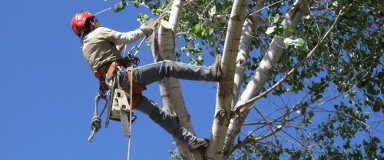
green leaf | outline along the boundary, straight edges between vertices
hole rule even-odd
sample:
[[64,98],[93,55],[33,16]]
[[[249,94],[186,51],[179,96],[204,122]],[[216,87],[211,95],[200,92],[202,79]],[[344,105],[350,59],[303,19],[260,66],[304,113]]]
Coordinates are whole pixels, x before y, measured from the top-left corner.
[[290,27],[288,29],[289,32],[293,33],[295,30],[294,28]]
[[137,20],[141,22],[145,22],[149,20],[149,16],[145,14],[143,14],[141,13],[137,15]]
[[337,7],[338,6],[338,2],[336,1],[335,0],[332,4],[332,6]]
[[274,24],[278,22],[280,18],[280,15],[278,14],[276,14],[272,22],[272,24]]
[[304,44],[304,40],[302,38],[298,38],[297,40],[296,38],[296,41],[299,47],[303,46]]
[[209,35],[212,35],[214,32],[214,28],[210,27],[209,30]]
[[209,11],[209,16],[210,18],[214,17],[214,16],[216,13],[216,5],[214,5]]
[[205,28],[207,27],[203,28],[202,32],[202,36],[204,37],[202,37],[203,39],[207,38],[207,37],[209,34],[209,28]]
[[196,24],[194,28],[192,28],[192,32],[195,34],[197,34],[201,32],[201,25],[199,22],[197,25]]
[[256,137],[252,134],[250,134],[250,136],[249,134],[247,138],[255,140],[256,139],[258,138]]
[[138,8],[141,6],[141,3],[134,3],[134,5],[137,9]]
[[298,48],[303,46],[304,44],[304,40],[302,38],[298,38],[294,40],[290,38],[286,38],[285,40],[284,38],[284,43],[289,46],[293,46],[294,48]]

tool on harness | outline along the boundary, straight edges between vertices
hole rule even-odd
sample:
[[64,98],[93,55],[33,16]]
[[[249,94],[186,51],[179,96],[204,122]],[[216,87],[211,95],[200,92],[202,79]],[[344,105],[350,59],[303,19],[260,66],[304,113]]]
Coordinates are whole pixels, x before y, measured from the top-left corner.
[[102,99],[103,95],[100,95],[100,93],[94,98],[95,100],[95,106],[94,115],[91,122],[91,127],[92,131],[90,137],[88,139],[89,142],[92,142],[94,136],[97,131],[98,133],[98,131],[101,127],[101,118],[100,118],[103,113],[105,110],[107,106],[106,104],[101,112],[99,116],[98,113],[98,103],[101,97]]
[[[105,128],[107,128],[109,124],[109,120],[121,121],[123,132],[125,136],[130,137],[131,133],[131,127],[132,123],[136,120],[137,116],[133,115],[133,108],[139,101],[142,95],[141,92],[145,89],[133,79],[133,67],[139,66],[140,60],[136,55],[138,54],[140,48],[144,41],[148,37],[144,37],[142,41],[136,46],[132,47],[130,51],[127,54],[127,56],[123,55],[125,54],[126,44],[124,51],[122,55],[123,59],[119,61],[110,62],[98,69],[94,71],[96,77],[99,79],[100,85],[98,92],[98,97],[95,108],[95,115],[97,115],[97,104],[100,98],[106,100],[106,106],[103,110],[103,113],[106,107],[108,107],[107,113],[106,117]],[[117,69],[126,69],[126,67],[130,67],[127,71],[128,78],[130,82],[130,93],[125,92],[120,85],[119,76],[119,72],[116,72]],[[92,142],[94,134],[101,128],[101,120],[100,116],[94,116],[91,123],[91,128],[92,130],[91,135],[88,141]],[[108,90],[108,96],[103,95]],[[134,49],[136,51],[133,53]]]
[[[140,43],[139,45],[132,47],[130,51],[128,52],[126,52],[127,45],[124,46],[124,52],[123,50],[122,55],[126,60],[130,61],[132,66],[135,67],[139,65],[140,61],[141,60],[137,57],[135,56],[137,55],[140,48],[142,44],[146,38],[146,36]],[[136,50],[133,54],[133,50],[136,49]],[[125,56],[125,53],[127,53],[127,56]]]
[[[129,52],[128,57],[124,57],[127,58],[131,61],[131,65],[134,67],[138,66],[140,62],[140,59],[134,55],[138,54],[136,53],[134,54],[130,53]],[[138,52],[138,48],[137,51],[135,52]],[[137,47],[136,45],[135,47]]]
[[[132,47],[126,57],[125,54],[126,45],[121,57],[125,57],[121,61],[117,61],[109,63],[94,71],[95,75],[99,80],[100,86],[98,91],[100,96],[98,96],[95,107],[95,115],[97,115],[97,104],[100,98],[106,100],[106,106],[103,110],[108,107],[105,125],[105,128],[107,128],[110,120],[121,121],[123,129],[124,135],[129,137],[131,133],[131,124],[135,121],[137,117],[133,113],[133,108],[139,101],[142,95],[141,92],[145,89],[133,79],[133,68],[140,64],[140,59],[136,56],[145,39],[149,37],[144,37],[140,43],[136,46]],[[121,68],[128,67],[127,72],[128,78],[130,82],[130,93],[127,93],[121,88],[119,79],[119,72],[115,72],[119,65],[123,67]],[[92,131],[89,140],[91,142],[95,133],[101,128],[101,112],[100,116],[94,116],[91,123],[91,127]],[[108,90],[108,97],[103,94]],[[152,26],[152,28],[156,22],[161,18],[159,17]],[[168,3],[167,9],[170,5]],[[136,48],[136,50],[133,54],[133,52]]]
[[[133,79],[132,75],[133,67],[139,65],[140,59],[135,56],[136,55],[131,53],[122,60],[109,63],[103,66],[94,72],[96,77],[99,79],[100,85],[97,98],[95,98],[95,115],[92,120],[91,125],[92,132],[90,137],[88,140],[91,142],[95,133],[101,128],[101,116],[105,109],[108,108],[106,117],[105,128],[107,128],[110,120],[121,121],[123,132],[125,136],[129,137],[131,134],[131,127],[132,123],[136,120],[137,116],[134,115],[133,108],[139,101],[141,97],[141,93],[144,89]],[[120,79],[119,81],[120,73],[122,70],[127,70],[127,74],[130,82],[130,87],[135,93],[128,93],[123,90],[120,84]],[[106,100],[106,104],[100,116],[98,116],[97,105],[100,99]],[[109,94],[107,96],[103,93],[107,92]],[[129,67],[128,69],[125,67]]]
[[[114,93],[112,109],[112,113],[111,117],[118,118],[119,118],[121,122],[124,135],[128,137],[131,135],[131,129],[130,127],[132,123],[137,117],[135,115],[131,122],[131,118],[133,118],[133,109],[130,103],[128,102],[126,94],[124,90],[120,89],[115,89]],[[128,117],[128,112],[131,115],[129,116]]]

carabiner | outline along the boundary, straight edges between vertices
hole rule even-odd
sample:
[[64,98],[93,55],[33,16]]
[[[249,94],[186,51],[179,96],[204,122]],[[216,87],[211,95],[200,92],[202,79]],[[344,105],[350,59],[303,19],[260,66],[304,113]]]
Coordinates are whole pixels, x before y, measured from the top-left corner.
[[[129,55],[135,57],[138,53],[139,49],[138,46],[134,46],[134,48],[133,46],[129,52]],[[135,48],[136,50],[134,54],[132,54],[132,52]]]

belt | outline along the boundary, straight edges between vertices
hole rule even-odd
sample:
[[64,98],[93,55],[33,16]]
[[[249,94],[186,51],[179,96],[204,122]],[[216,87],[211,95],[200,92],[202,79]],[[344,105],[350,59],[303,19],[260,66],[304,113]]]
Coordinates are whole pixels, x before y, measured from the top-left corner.
[[112,76],[114,71],[115,70],[117,66],[123,66],[122,62],[118,61],[114,61],[109,63],[108,63],[104,65],[98,69],[94,71],[95,75],[97,75],[100,80],[104,80],[107,76]]
[[[128,94],[130,93],[125,92],[126,95],[130,97],[132,97],[132,104],[133,108],[139,101],[142,95],[141,93],[144,89],[142,86],[133,79],[133,68],[129,67],[131,68],[127,69],[128,74],[127,75],[129,79],[132,83],[132,90],[134,91],[133,95]],[[119,61],[113,61],[115,62],[108,63],[105,65],[94,71],[95,75],[97,75],[100,81],[104,81],[105,78],[108,77],[112,76],[117,66],[123,66],[123,63]]]

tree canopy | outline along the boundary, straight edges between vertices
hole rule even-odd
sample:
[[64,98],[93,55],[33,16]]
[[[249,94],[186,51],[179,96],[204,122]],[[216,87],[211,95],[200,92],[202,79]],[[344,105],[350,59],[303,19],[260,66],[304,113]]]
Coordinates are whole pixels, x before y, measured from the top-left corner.
[[[383,159],[384,148],[382,144],[384,114],[384,70],[383,66],[384,56],[384,19],[383,4],[381,0],[259,0],[255,1],[239,0],[232,1],[212,0],[193,0],[189,1],[177,0],[169,1],[135,0],[129,1],[118,1],[115,11],[121,11],[128,3],[132,3],[137,7],[145,7],[151,10],[153,15],[138,14],[138,20],[145,22],[151,17],[158,16],[163,13],[174,15],[175,19],[164,16],[163,20],[175,25],[172,31],[174,35],[172,42],[178,41],[172,52],[177,61],[186,56],[191,64],[202,65],[205,56],[222,54],[223,79],[218,85],[217,100],[215,122],[212,126],[212,133],[208,149],[204,153],[191,154],[181,150],[181,159],[279,159],[285,157],[292,159]],[[168,8],[168,3],[175,6]],[[189,122],[180,122],[184,125]]]

